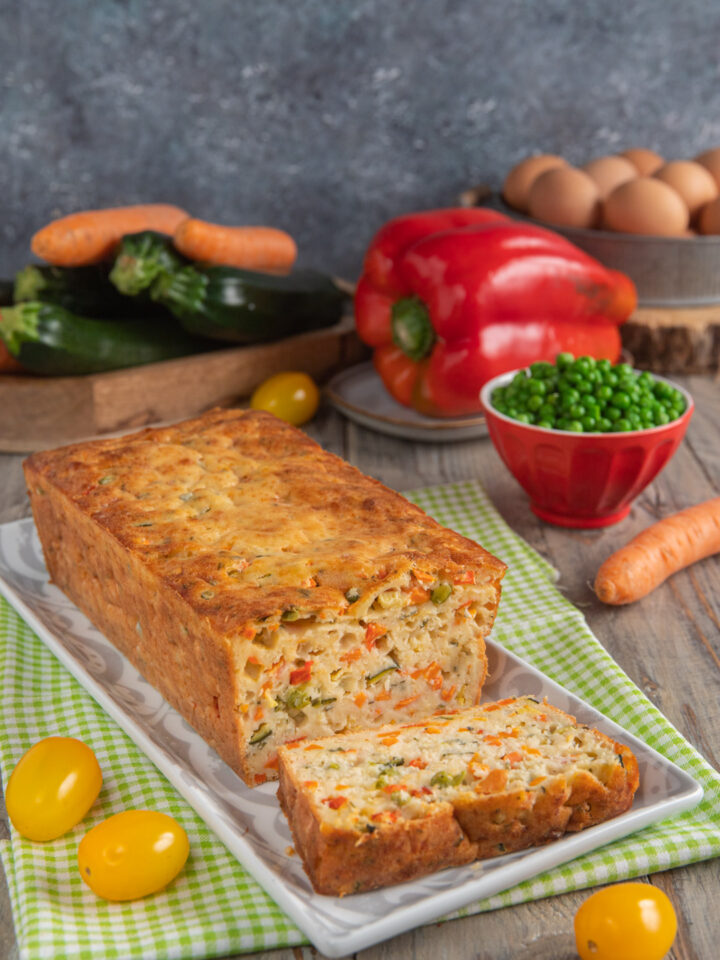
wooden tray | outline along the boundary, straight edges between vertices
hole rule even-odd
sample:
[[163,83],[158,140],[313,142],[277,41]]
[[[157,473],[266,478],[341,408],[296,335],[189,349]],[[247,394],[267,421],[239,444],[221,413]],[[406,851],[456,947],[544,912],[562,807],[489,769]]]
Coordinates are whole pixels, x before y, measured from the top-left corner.
[[340,369],[366,358],[367,350],[355,336],[353,318],[347,317],[335,326],[274,342],[251,346],[231,347],[214,352],[100,374],[82,376],[45,378],[32,376],[0,375],[0,451],[22,453],[61,445],[93,436],[191,416],[215,406],[229,406],[250,394],[255,386],[274,373],[286,370],[302,370],[322,380]]

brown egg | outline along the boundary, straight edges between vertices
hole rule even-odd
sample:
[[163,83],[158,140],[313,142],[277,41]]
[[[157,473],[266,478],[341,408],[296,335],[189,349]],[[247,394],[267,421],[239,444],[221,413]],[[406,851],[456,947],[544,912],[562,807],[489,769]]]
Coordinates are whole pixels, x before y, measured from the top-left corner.
[[557,226],[589,228],[595,226],[598,222],[601,204],[599,191],[593,179],[586,172],[570,167],[563,167],[548,170],[537,178],[531,188],[528,201],[528,209],[531,216]]
[[504,183],[502,193],[505,200],[509,205],[521,212],[527,212],[529,191],[535,179],[546,170],[567,165],[565,160],[560,156],[542,154],[527,158],[511,169]]
[[627,159],[634,165],[641,176],[651,176],[664,165],[665,161],[660,155],[651,150],[643,148],[631,148],[618,155],[621,157]]
[[720,197],[717,198],[705,205],[701,210],[698,217],[698,233],[705,235],[716,235],[720,234]]
[[639,177],[621,185],[614,190],[605,201],[603,212],[603,225],[611,230],[636,234],[668,236],[683,235],[689,224],[689,212],[683,200],[675,190],[663,181],[648,177]]
[[712,176],[705,167],[692,161],[678,160],[666,164],[655,173],[654,177],[668,184],[681,196],[689,210],[691,219],[698,213],[699,209],[718,195],[718,188]]
[[720,148],[716,148],[704,152],[694,158],[695,162],[699,163],[709,171],[720,189]]
[[596,182],[602,200],[617,186],[638,176],[638,172],[636,168],[628,159],[617,156],[605,156],[594,159],[581,168]]

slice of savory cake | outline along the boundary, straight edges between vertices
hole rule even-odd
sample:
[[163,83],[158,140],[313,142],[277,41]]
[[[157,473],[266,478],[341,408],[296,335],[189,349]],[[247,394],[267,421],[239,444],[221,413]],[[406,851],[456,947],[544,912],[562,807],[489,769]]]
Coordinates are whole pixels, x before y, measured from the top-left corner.
[[456,866],[541,844],[616,816],[629,808],[638,785],[638,763],[629,749],[546,703],[525,695],[446,715],[279,748],[280,801],[290,824],[295,844],[316,892],[341,896],[412,879],[449,866]]
[[299,430],[261,412],[214,411],[196,419],[119,438],[94,441],[33,455],[24,464],[35,520],[51,577],[250,785],[276,777],[278,744],[476,704],[486,672],[485,641],[496,613],[505,565],[477,544],[439,525],[407,500],[322,449]]

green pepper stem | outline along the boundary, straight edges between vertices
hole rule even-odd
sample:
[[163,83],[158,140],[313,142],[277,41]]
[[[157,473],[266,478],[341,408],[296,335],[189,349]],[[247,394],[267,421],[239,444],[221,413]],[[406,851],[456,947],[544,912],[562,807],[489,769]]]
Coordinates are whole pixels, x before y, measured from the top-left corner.
[[392,335],[394,344],[400,348],[411,360],[418,361],[424,358],[430,351],[435,340],[435,333],[430,320],[427,308],[423,302],[416,297],[399,299],[392,305]]

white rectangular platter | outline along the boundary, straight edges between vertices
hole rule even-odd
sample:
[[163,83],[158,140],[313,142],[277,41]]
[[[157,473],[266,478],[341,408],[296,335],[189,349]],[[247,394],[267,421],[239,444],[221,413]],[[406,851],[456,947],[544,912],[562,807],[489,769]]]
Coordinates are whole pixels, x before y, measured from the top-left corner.
[[492,642],[488,644],[490,679],[483,691],[484,701],[524,694],[542,698],[630,746],[639,760],[640,786],[631,810],[620,817],[548,845],[445,871],[409,883],[341,899],[318,895],[313,891],[298,859],[285,853],[293,841],[276,799],[275,783],[250,790],[87,619],[59,589],[50,584],[32,519],[0,525],[0,591],[55,655],[162,772],[257,881],[299,927],[320,952],[331,958],[350,954],[442,916],[660,820],[698,804],[703,790],[689,775],[528,664]]

